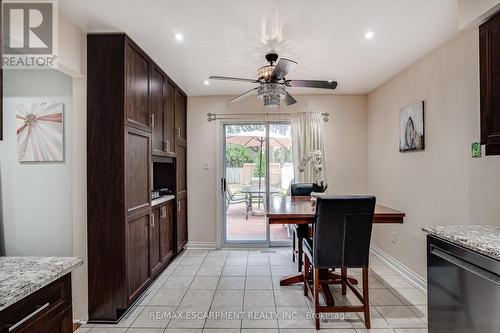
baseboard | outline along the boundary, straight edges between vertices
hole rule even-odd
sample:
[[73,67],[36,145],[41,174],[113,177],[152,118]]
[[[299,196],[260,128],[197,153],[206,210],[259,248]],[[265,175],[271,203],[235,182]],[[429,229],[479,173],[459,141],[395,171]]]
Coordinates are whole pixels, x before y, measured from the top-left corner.
[[188,243],[186,245],[186,249],[202,249],[211,250],[216,249],[216,242],[198,242],[188,241]]
[[371,252],[385,264],[397,272],[416,288],[427,295],[427,281],[416,273],[400,262],[373,244],[371,244]]

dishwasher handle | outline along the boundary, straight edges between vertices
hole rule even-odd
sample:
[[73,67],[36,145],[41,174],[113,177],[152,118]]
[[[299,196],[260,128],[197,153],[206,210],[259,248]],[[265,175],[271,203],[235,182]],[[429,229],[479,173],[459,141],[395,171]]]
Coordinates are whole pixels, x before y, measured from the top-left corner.
[[438,248],[434,245],[431,245],[430,253],[457,266],[469,272],[489,281],[495,285],[500,286],[500,278],[499,276],[481,268],[468,262],[450,254]]

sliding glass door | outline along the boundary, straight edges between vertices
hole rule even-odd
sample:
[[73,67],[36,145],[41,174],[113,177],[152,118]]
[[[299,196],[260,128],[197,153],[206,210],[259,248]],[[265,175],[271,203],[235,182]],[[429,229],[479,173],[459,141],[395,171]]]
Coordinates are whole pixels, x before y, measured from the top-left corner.
[[223,199],[223,240],[225,245],[250,245],[261,246],[274,245],[278,246],[290,244],[289,232],[286,226],[268,226],[266,215],[266,206],[270,198],[277,196],[285,196],[293,177],[291,130],[290,123],[274,123],[264,122],[262,123],[233,123],[224,125],[224,141],[223,153],[224,173],[222,181]]

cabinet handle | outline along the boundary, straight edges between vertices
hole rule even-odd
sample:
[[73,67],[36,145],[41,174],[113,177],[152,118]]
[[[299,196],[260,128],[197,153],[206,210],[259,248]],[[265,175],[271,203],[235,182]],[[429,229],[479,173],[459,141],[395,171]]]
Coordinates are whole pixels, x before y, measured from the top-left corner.
[[166,143],[166,151],[169,153],[171,153],[170,146],[171,148],[170,141],[171,140],[167,140]]
[[178,200],[177,205],[177,209],[180,213],[181,209],[180,203]]
[[153,214],[151,214],[151,227],[154,227],[155,223],[155,215]]
[[20,320],[20,321],[8,328],[9,333],[10,332],[13,331],[38,314],[48,307],[49,307],[50,303],[46,303],[24,318]]
[[151,124],[150,124],[153,129],[155,126],[155,114],[151,113],[153,114],[150,114],[151,120]]
[[165,206],[161,208],[161,218],[165,219],[167,214],[166,213],[166,208]]
[[180,138],[181,138],[181,128],[179,127],[177,127],[177,137]]

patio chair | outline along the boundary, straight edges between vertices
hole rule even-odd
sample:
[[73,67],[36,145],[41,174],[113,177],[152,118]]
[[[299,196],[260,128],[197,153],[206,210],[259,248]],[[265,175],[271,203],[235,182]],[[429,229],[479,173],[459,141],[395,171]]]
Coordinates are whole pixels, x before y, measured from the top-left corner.
[[229,207],[231,205],[245,203],[246,205],[246,215],[245,220],[248,220],[248,215],[250,208],[250,201],[248,195],[244,193],[242,193],[238,191],[234,193],[233,194],[229,186],[227,186],[226,189],[227,194],[226,195],[226,214]]

